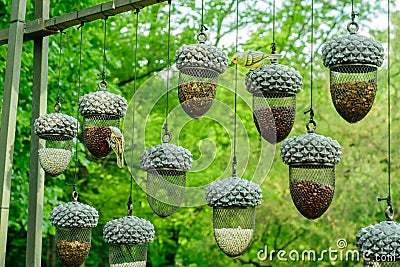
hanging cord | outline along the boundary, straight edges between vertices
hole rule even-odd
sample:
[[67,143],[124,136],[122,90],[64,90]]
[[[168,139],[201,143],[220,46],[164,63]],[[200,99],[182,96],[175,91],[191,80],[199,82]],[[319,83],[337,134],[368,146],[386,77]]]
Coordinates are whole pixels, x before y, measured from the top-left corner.
[[[79,195],[77,191],[78,168],[79,163],[78,156],[78,143],[79,139],[77,138],[75,145],[75,160],[74,177],[74,181],[72,185],[73,189],[72,196],[75,202],[76,201],[77,201]],[[78,93],[77,91],[78,97],[78,101],[79,101],[81,89],[81,83],[82,63],[82,53],[83,33],[83,29],[84,23],[82,22],[78,29],[80,29],[80,38],[79,53],[79,57],[78,78]],[[79,122],[79,110],[77,110],[77,111],[76,117]]]
[[272,39],[271,50],[271,54],[276,54],[276,50],[275,37],[275,24],[276,8],[276,1],[274,0],[273,3],[273,24]]
[[[236,116],[237,108],[237,98],[238,78],[238,68],[236,63],[235,70],[235,84],[234,105],[234,139],[233,150],[234,156],[233,154],[232,173],[232,177],[237,177],[237,158],[236,154],[237,138],[237,114]],[[236,54],[238,52],[239,32],[239,0],[236,0],[236,33],[235,46],[235,50]]]
[[387,5],[388,5],[387,10],[387,24],[388,30],[387,34],[388,50],[388,60],[387,83],[387,91],[388,97],[387,104],[388,108],[387,115],[388,119],[387,124],[388,137],[387,141],[388,151],[388,196],[385,198],[378,198],[378,202],[379,201],[387,200],[387,207],[385,211],[386,220],[393,220],[394,212],[391,202],[391,98],[390,89],[391,85],[390,74],[391,73],[390,68],[390,0],[388,0]]
[[62,37],[64,33],[61,29],[60,31],[59,46],[59,50],[58,69],[58,92],[56,102],[54,106],[54,110],[58,113],[60,112],[61,108],[61,103],[63,100],[63,98],[61,96],[61,69],[62,51]]
[[133,188],[133,171],[134,165],[133,167],[134,149],[134,140],[135,118],[136,101],[137,75],[137,62],[138,40],[138,18],[140,10],[141,9],[136,9],[135,12],[136,16],[135,35],[136,40],[135,41],[134,62],[134,80],[133,101],[132,122],[132,130],[131,151],[131,155],[132,159],[131,160],[132,164],[130,169],[130,194],[127,205],[128,209],[128,213],[127,211],[128,216],[132,216],[133,204],[132,206],[133,200],[132,202]]
[[172,0],[168,0],[169,9],[168,12],[168,49],[167,47],[168,54],[167,59],[168,57],[167,68],[167,75],[166,96],[166,104],[165,119],[165,123],[163,127],[164,132],[163,132],[162,136],[162,140],[165,144],[166,143],[170,142],[172,138],[172,134],[168,131],[168,124],[169,104],[169,87],[170,67],[170,61],[171,31],[171,10]]
[[202,0],[201,16],[201,27],[200,32],[203,33],[205,33],[203,32],[208,30],[209,29],[205,26],[207,25],[204,25],[204,0]]
[[354,0],[352,0],[351,13],[351,19],[354,24],[355,20],[355,17],[358,16],[358,13],[354,12]]
[[[310,113],[310,118],[306,125],[306,127],[308,131],[308,133],[312,133],[315,131],[316,127],[316,123],[314,119],[313,100],[313,62],[314,38],[314,1],[312,0],[311,3],[311,35],[310,56],[310,85],[311,89],[310,100],[310,109],[304,112],[304,114]],[[314,126],[310,127],[310,125],[311,124]]]
[[107,86],[106,77],[106,69],[107,61],[106,52],[107,46],[106,46],[107,28],[107,21],[108,17],[106,15],[104,18],[104,24],[103,43],[103,62],[102,71],[100,75],[102,80],[100,81],[98,85],[101,90],[105,90]]

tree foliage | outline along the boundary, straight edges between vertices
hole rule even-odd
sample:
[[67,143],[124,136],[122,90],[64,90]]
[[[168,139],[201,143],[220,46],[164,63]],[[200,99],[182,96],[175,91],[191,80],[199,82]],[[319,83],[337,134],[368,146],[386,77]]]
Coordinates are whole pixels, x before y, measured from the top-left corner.
[[[288,266],[288,262],[257,260],[257,252],[267,245],[269,250],[313,249],[318,252],[330,247],[337,249],[336,242],[340,237],[347,240],[349,249],[355,249],[355,235],[360,228],[384,219],[385,204],[376,202],[376,197],[385,197],[387,193],[388,161],[387,146],[387,60],[379,72],[379,89],[373,108],[364,120],[353,125],[346,123],[336,112],[330,99],[328,70],[322,65],[320,50],[322,43],[346,33],[346,24],[351,20],[349,2],[324,0],[315,4],[313,93],[318,133],[338,140],[343,150],[343,158],[336,170],[336,191],[332,205],[323,217],[315,221],[309,221],[300,216],[290,198],[287,166],[280,161],[279,148],[260,140],[253,123],[251,108],[251,96],[245,89],[243,73],[248,71],[240,68],[239,95],[237,111],[240,125],[238,132],[239,169],[242,177],[262,183],[263,203],[257,210],[257,221],[253,244],[244,255],[236,259],[230,259],[219,250],[213,237],[211,208],[204,205],[187,205],[167,219],[158,218],[149,208],[143,186],[147,174],[137,168],[141,150],[136,150],[130,164],[135,180],[133,190],[135,215],[150,220],[156,227],[156,238],[149,246],[148,265],[156,266]],[[138,37],[137,95],[135,136],[143,149],[159,143],[161,130],[165,117],[165,70],[168,65],[167,35],[168,11],[167,5],[162,3],[142,9],[139,14],[139,36],[135,36],[135,15],[131,12],[108,18],[107,45],[107,71],[108,91],[122,95],[130,101],[134,93],[134,42]],[[216,102],[209,113],[216,117],[189,120],[180,108],[177,93],[177,71],[171,72],[170,105],[170,127],[175,138],[173,142],[190,149],[194,156],[194,171],[188,173],[188,186],[201,188],[217,178],[229,177],[231,169],[232,144],[234,70],[230,68],[220,79]],[[130,174],[128,168],[118,169],[113,155],[101,160],[95,158],[84,148],[80,131],[78,150],[78,189],[81,201],[95,207],[100,213],[99,226],[94,230],[92,249],[84,266],[108,266],[108,249],[102,237],[102,229],[107,221],[124,216],[129,193]],[[33,47],[32,42],[26,42],[23,51],[12,183],[11,205],[7,249],[7,266],[23,267],[26,247],[29,165],[31,102]],[[303,77],[303,91],[297,95],[297,115],[291,136],[303,134],[308,116],[302,113],[309,108],[310,94],[310,52],[311,12],[310,1],[289,0],[278,4],[275,21],[275,40],[278,52],[285,56],[279,63],[298,69]],[[63,38],[61,64],[61,95],[64,100],[62,112],[76,117],[78,96],[97,90],[98,74],[102,71],[103,20],[83,25],[81,89],[78,89],[80,30],[76,27],[67,29]],[[239,50],[255,49],[269,53],[272,40],[272,1],[240,1],[239,37]],[[204,23],[209,30],[209,41],[231,56],[235,49],[236,13],[236,0],[222,1],[205,1]],[[201,1],[178,1],[173,1],[171,47],[171,60],[178,48],[184,44],[194,43],[201,24]],[[47,258],[47,245],[56,231],[49,223],[49,213],[56,205],[70,201],[72,188],[67,185],[74,181],[75,164],[73,160],[65,173],[55,178],[46,176],[45,182],[43,266],[51,266]],[[390,65],[391,71],[392,159],[395,158],[400,141],[399,112],[400,57],[399,53],[400,11],[392,11]],[[365,33],[386,45],[387,31],[370,24],[376,18],[386,18],[380,1],[365,1],[354,6],[360,15],[357,19]],[[58,82],[59,34],[50,38],[48,100],[48,112],[52,112],[57,95]],[[83,3],[69,0],[51,4],[51,17],[101,3],[93,0]],[[398,208],[399,162],[391,160],[393,206]],[[356,262],[331,262],[326,257],[324,262],[296,262],[295,266],[354,266]],[[0,29],[7,28],[11,1],[0,0]],[[7,45],[0,47],[0,88],[3,88],[7,49]],[[132,109],[124,120],[124,133],[130,143]],[[188,195],[184,203],[200,203],[203,195]],[[27,13],[27,21],[33,18],[33,5],[29,3]],[[58,259],[55,266],[62,266]],[[256,166],[264,166],[261,172]]]

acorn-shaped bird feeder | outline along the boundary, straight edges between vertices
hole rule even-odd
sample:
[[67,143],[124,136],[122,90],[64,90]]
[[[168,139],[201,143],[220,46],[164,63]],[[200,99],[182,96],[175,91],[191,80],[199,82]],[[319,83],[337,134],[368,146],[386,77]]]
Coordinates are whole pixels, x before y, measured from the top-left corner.
[[222,50],[214,46],[205,43],[207,39],[207,34],[202,31],[197,35],[198,44],[183,45],[176,53],[176,66],[179,71],[178,93],[179,100],[183,109],[190,117],[195,118],[201,117],[203,115],[209,110],[215,98],[219,75],[225,72],[228,64],[228,57]]
[[309,219],[315,219],[320,217],[329,207],[334,196],[335,184],[335,164],[340,161],[341,152],[341,148],[338,142],[322,135],[314,134],[315,122],[313,121],[314,127],[311,128],[307,123],[308,133],[298,136],[291,137],[283,142],[280,148],[282,159],[284,163],[289,165],[289,182],[291,197],[296,207],[303,216]]
[[261,205],[262,193],[259,185],[247,180],[236,177],[231,177],[225,179],[213,182],[206,189],[206,199],[208,206],[213,207],[213,221],[214,235],[216,242],[221,250],[230,257],[238,257],[246,251],[250,245],[255,227],[255,206]]
[[191,169],[192,163],[192,155],[190,151],[180,146],[177,146],[169,143],[171,136],[169,133],[163,133],[163,143],[149,148],[149,149],[143,151],[140,161],[141,168],[147,172],[146,192],[148,201],[150,206],[157,215],[163,218],[170,216],[181,206],[184,198],[186,183],[186,172]]
[[350,34],[348,35],[339,37],[324,44],[322,51],[323,64],[330,69],[330,90],[333,103],[338,113],[349,123],[354,123],[363,119],[368,113],[372,107],[375,97],[377,89],[377,69],[382,65],[384,57],[384,50],[382,44],[371,38],[357,34],[359,26],[355,21],[353,16],[353,21],[348,24],[347,28]]
[[120,125],[120,118],[125,116],[127,108],[127,100],[121,96],[106,91],[107,83],[103,81],[98,82],[99,91],[86,94],[79,99],[79,112],[84,118],[84,123],[83,132],[84,142],[91,154],[98,158],[102,158],[108,155],[112,150],[110,143],[111,134],[122,135],[119,129]]
[[97,210],[90,206],[76,201],[74,201],[55,207],[51,212],[50,218],[52,225],[56,227],[56,247],[59,258],[66,267],[78,267],[84,263],[89,253],[91,245],[91,238],[92,228],[96,227],[98,222],[98,214]]
[[103,237],[109,245],[109,262],[111,267],[146,267],[148,243],[153,241],[155,233],[154,227],[152,223],[144,219],[133,216],[128,216],[107,222],[103,230]]
[[77,137],[78,127],[78,121],[73,117],[60,113],[60,104],[56,104],[56,113],[46,114],[36,119],[34,125],[34,130],[38,137],[45,140],[45,148],[42,148],[38,151],[40,163],[45,172],[54,177],[59,175],[65,171],[71,160],[73,153],[73,138]]
[[400,266],[400,224],[396,222],[392,221],[392,217],[387,216],[387,220],[361,229],[356,236],[356,243],[359,253],[364,258],[364,266],[373,267],[391,267]]
[[263,138],[271,144],[275,144],[286,138],[290,133],[294,123],[296,112],[296,94],[302,90],[302,77],[298,71],[284,65],[279,64],[273,59],[271,64],[266,65],[250,70],[246,75],[246,86],[248,91],[253,94],[253,119],[258,131]]

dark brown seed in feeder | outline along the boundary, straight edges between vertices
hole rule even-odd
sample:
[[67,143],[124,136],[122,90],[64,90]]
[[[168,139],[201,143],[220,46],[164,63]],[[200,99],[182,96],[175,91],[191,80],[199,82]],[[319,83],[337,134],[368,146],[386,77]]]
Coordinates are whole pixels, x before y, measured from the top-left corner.
[[58,255],[63,264],[68,267],[78,267],[83,264],[87,257],[89,253],[91,244],[89,243],[91,242],[83,242],[75,240],[73,241],[62,240],[56,242],[56,246]]
[[107,126],[87,126],[89,127],[84,127],[83,133],[84,137],[84,142],[86,146],[92,155],[96,156],[94,157],[102,158],[108,155],[111,151],[112,150],[107,141],[107,140],[111,135],[111,131],[109,127]]
[[210,108],[216,95],[216,89],[217,85],[215,83],[207,82],[189,82],[179,84],[178,89],[178,97],[182,107],[187,114],[192,117],[195,118],[199,117],[206,113]]
[[294,122],[295,116],[295,107],[289,106],[275,106],[253,111],[253,119],[258,131],[263,138],[272,144],[278,143],[287,137],[291,131]]
[[339,114],[348,122],[353,123],[359,121],[365,117],[372,107],[375,97],[377,88],[377,84],[376,80],[371,80],[367,81],[358,82],[354,81],[350,82],[335,84],[331,84],[331,94],[334,105]]
[[329,207],[333,198],[334,194],[334,188],[330,186],[316,182],[308,180],[290,180],[290,190],[291,196],[296,207],[303,216],[309,219],[315,219],[320,217]]

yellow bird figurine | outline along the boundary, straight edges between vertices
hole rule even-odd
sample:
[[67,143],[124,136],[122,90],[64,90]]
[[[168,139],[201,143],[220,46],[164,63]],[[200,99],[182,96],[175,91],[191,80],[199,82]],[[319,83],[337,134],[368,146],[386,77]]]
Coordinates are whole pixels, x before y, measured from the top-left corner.
[[110,130],[111,130],[111,134],[109,138],[107,138],[107,141],[109,145],[113,150],[117,156],[117,163],[118,167],[122,168],[124,165],[123,159],[124,147],[124,137],[119,128],[113,126],[109,126]]
[[240,52],[235,53],[235,54],[231,60],[231,63],[240,65],[241,66],[248,68],[257,68],[261,66],[266,59],[271,59],[271,56],[262,52],[256,51],[254,51],[250,50],[252,51]]

